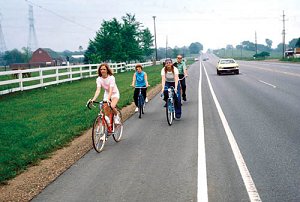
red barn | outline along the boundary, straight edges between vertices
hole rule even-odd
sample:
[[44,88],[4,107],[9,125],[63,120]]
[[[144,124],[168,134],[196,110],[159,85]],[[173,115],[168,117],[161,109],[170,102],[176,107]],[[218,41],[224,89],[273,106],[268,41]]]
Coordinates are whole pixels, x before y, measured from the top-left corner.
[[40,48],[33,52],[31,60],[29,62],[30,66],[40,66],[42,67],[47,66],[51,66],[62,65],[62,62],[64,62],[63,58],[57,54],[57,53],[50,49],[44,49]]

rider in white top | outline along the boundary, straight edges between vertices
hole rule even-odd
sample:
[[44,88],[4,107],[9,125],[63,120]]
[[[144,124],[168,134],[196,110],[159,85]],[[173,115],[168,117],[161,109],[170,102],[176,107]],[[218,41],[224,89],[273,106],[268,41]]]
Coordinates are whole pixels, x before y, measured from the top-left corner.
[[91,99],[92,102],[96,100],[99,95],[101,91],[101,86],[105,91],[103,100],[109,102],[114,114],[115,123],[118,124],[120,123],[120,118],[118,115],[117,108],[116,108],[118,101],[120,97],[119,91],[116,84],[115,79],[115,78],[112,71],[107,64],[101,64],[98,69],[98,76],[99,76],[96,81],[97,85],[97,88],[94,96],[92,100]]

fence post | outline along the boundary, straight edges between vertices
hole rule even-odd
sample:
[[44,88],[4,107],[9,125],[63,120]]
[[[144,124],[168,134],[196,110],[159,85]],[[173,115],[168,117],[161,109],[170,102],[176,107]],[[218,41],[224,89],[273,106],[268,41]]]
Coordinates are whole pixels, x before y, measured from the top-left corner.
[[90,63],[89,66],[89,77],[92,77],[92,68]]
[[56,83],[58,86],[59,82],[59,77],[58,72],[58,68],[56,66]]
[[23,83],[23,77],[22,70],[19,70],[19,71],[18,75],[20,76],[18,76],[20,84],[20,90],[23,91],[24,90]]
[[80,67],[80,78],[82,79],[83,78],[82,67],[81,65]]
[[41,86],[45,86],[43,84],[43,72],[41,67],[39,65],[39,72],[40,82]]
[[69,77],[71,80],[72,83],[72,69],[70,65],[69,70]]

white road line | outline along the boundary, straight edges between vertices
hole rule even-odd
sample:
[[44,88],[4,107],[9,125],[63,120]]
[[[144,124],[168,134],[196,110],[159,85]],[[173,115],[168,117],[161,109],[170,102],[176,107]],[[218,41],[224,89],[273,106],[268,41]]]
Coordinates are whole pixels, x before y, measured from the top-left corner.
[[261,80],[257,80],[262,83],[270,86],[274,88],[278,87],[276,86]]
[[236,142],[232,132],[229,125],[223,112],[216,96],[213,89],[204,64],[203,65],[203,66],[208,82],[211,93],[213,98],[220,117],[224,128],[228,138],[230,144],[238,166],[243,180],[247,191],[251,202],[256,201],[261,201],[260,197],[258,193],[255,185],[241,153],[238,146],[237,142]]
[[198,101],[198,166],[197,164],[198,168],[197,189],[197,201],[206,202],[208,201],[207,180],[206,165],[205,147],[204,130],[203,110],[202,99],[202,62],[200,62],[200,75],[199,80]]

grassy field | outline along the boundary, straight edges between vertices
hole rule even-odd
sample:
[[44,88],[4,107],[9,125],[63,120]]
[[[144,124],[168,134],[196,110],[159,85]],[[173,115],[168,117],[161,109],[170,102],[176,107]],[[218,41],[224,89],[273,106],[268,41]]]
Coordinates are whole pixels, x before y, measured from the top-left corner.
[[[87,100],[93,96],[96,88],[95,78],[91,78],[64,84],[49,86],[46,88],[41,88],[28,91],[14,93],[0,96],[0,159],[0,183],[4,183],[26,169],[29,165],[33,165],[37,163],[42,159],[47,158],[51,152],[68,144],[74,137],[78,136],[84,131],[92,126],[92,122],[97,113],[97,110],[88,111],[85,105]],[[133,100],[133,90],[130,86],[132,78],[133,71],[115,74],[117,83],[121,96],[119,103],[119,108],[130,104]],[[149,84],[153,87],[161,81],[160,75],[161,65],[143,68],[148,75]],[[99,98],[102,99],[103,90]]]
[[[228,50],[221,50],[213,52],[219,57],[224,58],[247,59],[248,60],[253,60],[253,56],[255,53],[255,51],[241,50],[243,51],[236,49],[232,49]],[[265,59],[274,59],[274,58],[278,59],[282,57],[282,54],[280,52],[276,52],[272,51],[271,53],[270,51],[270,56]]]

